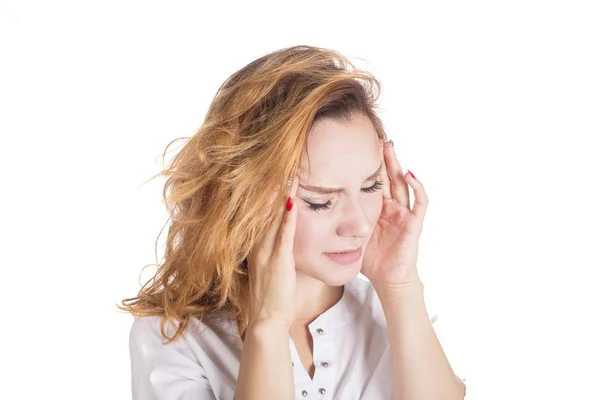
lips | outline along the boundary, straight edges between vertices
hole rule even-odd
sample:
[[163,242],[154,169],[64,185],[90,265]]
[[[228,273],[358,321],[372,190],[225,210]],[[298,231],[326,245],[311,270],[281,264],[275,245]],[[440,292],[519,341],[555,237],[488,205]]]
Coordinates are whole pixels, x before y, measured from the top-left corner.
[[359,249],[358,248],[356,249],[347,250],[336,252],[331,252],[326,254],[341,254],[350,253],[355,251]]
[[339,252],[324,253],[327,257],[339,264],[345,265],[352,264],[356,262],[361,258],[362,254],[362,246],[354,250]]

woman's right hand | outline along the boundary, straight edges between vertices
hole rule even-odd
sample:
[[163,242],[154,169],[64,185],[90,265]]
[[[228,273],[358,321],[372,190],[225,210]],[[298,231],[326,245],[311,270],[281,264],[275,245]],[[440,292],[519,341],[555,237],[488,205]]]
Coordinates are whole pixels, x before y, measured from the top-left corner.
[[[289,200],[284,204],[273,205],[280,210],[273,222],[267,229],[263,238],[255,246],[247,257],[249,278],[249,325],[264,322],[279,324],[289,328],[294,321],[296,312],[295,307],[296,272],[293,251],[297,214],[297,204],[295,204],[295,197],[298,185],[298,177],[294,176],[291,186],[282,185],[287,190]],[[287,207],[290,201],[292,208],[288,212]]]

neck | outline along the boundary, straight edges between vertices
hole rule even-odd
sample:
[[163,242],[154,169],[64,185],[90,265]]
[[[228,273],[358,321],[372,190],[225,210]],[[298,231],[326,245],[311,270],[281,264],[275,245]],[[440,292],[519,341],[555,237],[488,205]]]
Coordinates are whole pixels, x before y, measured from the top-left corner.
[[338,302],[343,296],[344,286],[329,286],[322,282],[297,271],[297,279],[295,296],[296,300],[296,317],[294,325],[299,326],[307,326],[319,316]]

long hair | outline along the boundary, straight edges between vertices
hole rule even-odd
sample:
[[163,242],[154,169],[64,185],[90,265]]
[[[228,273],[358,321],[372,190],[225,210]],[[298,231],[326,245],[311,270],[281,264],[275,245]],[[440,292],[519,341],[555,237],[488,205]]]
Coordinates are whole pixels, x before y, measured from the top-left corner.
[[[171,144],[180,139],[187,140],[167,168],[150,179],[160,176],[167,177],[163,192],[163,198],[169,212],[170,222],[164,257],[154,276],[143,285],[136,297],[124,299],[117,307],[136,316],[162,316],[161,332],[169,344],[181,336],[193,316],[200,319],[214,312],[225,311],[236,323],[243,342],[248,322],[248,286],[247,255],[275,217],[276,213],[266,213],[267,203],[286,180],[294,175],[306,150],[307,135],[314,124],[324,118],[348,123],[356,112],[368,116],[381,140],[387,140],[381,120],[376,114],[381,85],[371,73],[358,69],[345,57],[335,50],[309,46],[292,46],[263,55],[232,75],[221,85],[209,107],[204,122],[191,138],[176,139],[167,145],[165,153]],[[177,320],[178,326],[173,336],[168,336],[165,326],[169,319]],[[283,202],[285,194],[281,191],[278,201]]]

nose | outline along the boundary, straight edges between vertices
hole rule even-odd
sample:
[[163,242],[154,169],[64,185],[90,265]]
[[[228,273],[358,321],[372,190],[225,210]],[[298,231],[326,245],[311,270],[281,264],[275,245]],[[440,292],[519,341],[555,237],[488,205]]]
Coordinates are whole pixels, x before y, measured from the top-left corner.
[[366,238],[370,236],[372,229],[372,224],[367,217],[364,209],[357,199],[353,199],[347,198],[348,200],[345,206],[342,210],[342,216],[340,221],[338,224],[336,233],[340,236],[351,237]]

